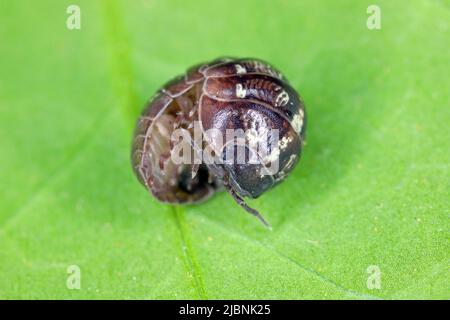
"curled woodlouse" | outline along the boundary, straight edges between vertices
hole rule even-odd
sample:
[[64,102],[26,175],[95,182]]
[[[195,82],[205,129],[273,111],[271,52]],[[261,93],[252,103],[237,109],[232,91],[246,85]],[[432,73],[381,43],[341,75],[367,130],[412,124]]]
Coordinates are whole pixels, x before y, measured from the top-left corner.
[[[132,166],[139,180],[159,201],[171,203],[195,203],[206,199],[217,191],[225,189],[239,205],[268,225],[261,215],[246,204],[244,197],[255,198],[284,179],[292,170],[299,160],[305,137],[306,117],[304,105],[297,92],[277,69],[262,60],[251,58],[220,58],[207,63],[200,64],[188,69],[186,73],[166,83],[156,94],[142,113],[136,126],[132,148]],[[276,161],[276,170],[270,170]],[[186,161],[179,161],[180,156]],[[228,136],[230,130],[235,132]]]

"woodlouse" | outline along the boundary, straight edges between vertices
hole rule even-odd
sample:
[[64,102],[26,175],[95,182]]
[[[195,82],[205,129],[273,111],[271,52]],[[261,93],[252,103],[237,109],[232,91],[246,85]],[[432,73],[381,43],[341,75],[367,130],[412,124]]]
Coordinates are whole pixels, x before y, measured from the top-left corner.
[[[152,99],[141,115],[137,123],[132,144],[132,166],[139,180],[159,201],[171,203],[193,203],[202,201],[210,197],[214,192],[225,189],[239,205],[268,225],[261,215],[245,203],[244,197],[255,198],[284,179],[298,162],[305,137],[306,119],[304,104],[295,90],[277,69],[262,60],[250,58],[220,58],[210,62],[197,65],[187,70],[186,74],[177,77],[165,84]],[[265,148],[264,158],[256,151],[259,163],[244,163],[216,161],[223,159],[224,145],[237,147],[236,137],[217,143],[213,140],[198,139],[195,135],[194,123],[199,123],[202,133],[214,129],[226,136],[227,129],[242,129],[245,133],[245,142],[257,139],[264,133],[277,129],[279,134],[276,144],[269,142]],[[189,137],[183,146],[191,149],[193,155],[190,163],[178,163],[173,160],[174,148],[173,132],[178,129]],[[210,148],[217,157],[213,162],[195,161],[194,156],[200,154],[204,148]],[[273,174],[262,173],[276,159],[279,169]],[[254,150],[247,146],[245,150],[247,159]]]

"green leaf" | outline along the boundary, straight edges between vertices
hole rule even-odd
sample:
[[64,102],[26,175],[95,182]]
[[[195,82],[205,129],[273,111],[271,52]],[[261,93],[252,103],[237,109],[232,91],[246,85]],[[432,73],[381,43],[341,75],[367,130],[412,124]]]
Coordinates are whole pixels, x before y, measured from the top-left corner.
[[[449,5],[444,1],[376,1],[381,9],[381,30],[369,30],[366,26],[368,4],[360,1],[135,1],[76,1],[81,10],[81,30],[66,29],[67,8],[74,1],[8,1],[0,5],[1,24],[0,31],[0,180],[3,187],[0,197],[0,298],[84,298],[303,299],[307,298],[362,299],[449,298],[449,122]],[[300,164],[286,181],[250,204],[262,212],[274,229],[269,231],[222,192],[202,205],[176,207],[158,203],[140,186],[132,172],[129,158],[132,127],[142,106],[165,81],[196,63],[224,55],[257,57],[269,61],[283,71],[305,99],[308,115],[308,141]],[[80,266],[81,289],[72,291],[66,286],[69,265]],[[376,266],[381,273],[380,289],[370,289],[370,266]]]

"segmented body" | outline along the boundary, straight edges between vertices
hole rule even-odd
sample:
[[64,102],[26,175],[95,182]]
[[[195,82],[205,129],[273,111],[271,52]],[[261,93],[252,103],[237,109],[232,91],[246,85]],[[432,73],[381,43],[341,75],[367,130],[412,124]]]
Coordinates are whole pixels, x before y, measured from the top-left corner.
[[[160,201],[174,203],[189,203],[204,200],[225,186],[239,197],[257,197],[261,193],[285,178],[298,161],[305,134],[305,113],[303,104],[297,94],[280,72],[265,62],[255,59],[232,59],[224,58],[193,67],[184,75],[176,78],[164,85],[151,101],[138,120],[134,137],[132,151],[132,160],[134,171],[141,182]],[[195,152],[205,147],[205,142],[195,141],[193,131],[193,121],[199,121],[203,131],[214,128],[225,134],[226,129],[240,128],[248,132],[247,139],[257,139],[267,128],[278,129],[281,137],[278,145],[272,146],[268,155],[262,162],[269,162],[278,156],[280,163],[280,171],[272,176],[262,176],[260,166],[236,166],[230,167],[201,164],[175,164],[170,157],[173,143],[170,138],[174,129],[183,129],[192,139],[190,148]],[[209,143],[212,150],[216,147],[213,141]]]

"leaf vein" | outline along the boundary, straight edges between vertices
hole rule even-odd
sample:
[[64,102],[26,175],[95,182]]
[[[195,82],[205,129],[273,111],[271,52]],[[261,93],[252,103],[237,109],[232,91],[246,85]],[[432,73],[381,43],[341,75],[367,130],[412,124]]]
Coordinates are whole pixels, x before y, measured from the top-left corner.
[[289,256],[266,244],[256,239],[247,236],[243,234],[229,228],[225,227],[214,221],[208,217],[205,217],[205,220],[214,225],[236,236],[246,240],[264,248],[269,251],[276,255],[293,264],[298,268],[316,277],[321,281],[333,286],[340,291],[349,294],[356,296],[362,299],[370,299],[383,300],[382,298],[377,296],[365,294],[345,287],[339,284],[333,280],[328,278],[317,271],[309,268]]
[[188,271],[193,278],[193,283],[198,294],[201,299],[207,299],[206,292],[201,274],[200,267],[198,263],[193,250],[190,243],[187,227],[182,209],[177,206],[172,206],[174,216],[177,228],[179,232],[182,246],[183,255],[185,258],[185,264]]

